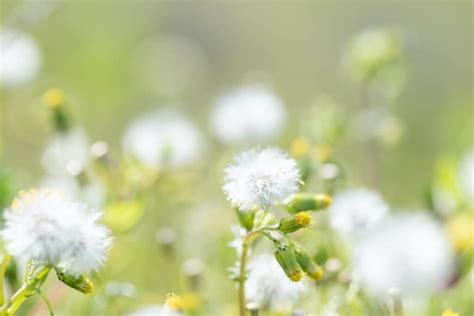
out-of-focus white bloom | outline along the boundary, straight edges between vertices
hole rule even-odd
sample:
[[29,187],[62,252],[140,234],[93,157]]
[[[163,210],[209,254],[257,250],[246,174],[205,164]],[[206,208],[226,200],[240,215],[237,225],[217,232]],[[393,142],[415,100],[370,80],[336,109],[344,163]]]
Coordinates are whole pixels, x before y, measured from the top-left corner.
[[12,207],[6,210],[4,214],[5,220],[5,226],[2,230],[1,234],[5,242],[5,246],[8,252],[21,260],[32,260],[60,267],[69,272],[75,274],[97,270],[105,259],[106,252],[111,243],[110,231],[105,227],[97,223],[101,214],[88,208],[86,205],[74,202],[58,191],[44,189],[21,192],[18,198],[13,202]]
[[214,107],[211,119],[211,123],[213,131],[218,139],[224,143],[257,143],[271,140],[280,133],[284,124],[286,113],[283,103],[274,93],[264,87],[259,85],[255,85],[242,88],[235,91],[218,99]]
[[129,313],[128,316],[179,316],[183,314],[178,312],[170,309],[164,306],[160,305],[153,305],[155,306],[150,306],[142,308],[136,311]]
[[369,29],[356,36],[352,42],[347,55],[345,58],[354,74],[354,75],[360,79],[369,79],[376,75],[383,67],[395,61],[399,54],[400,46],[393,33],[387,30],[381,29]]
[[459,181],[462,189],[469,203],[474,205],[474,148],[466,153],[461,162],[459,172]]
[[452,275],[454,267],[453,251],[449,241],[441,225],[429,216],[420,212],[419,214],[403,215],[394,216],[385,220],[364,237],[357,249],[353,261],[355,276],[360,279],[364,287],[375,295],[383,296],[389,295],[394,292],[400,293],[402,297],[416,297],[430,294],[447,286]]
[[285,311],[291,309],[300,297],[306,292],[307,288],[303,282],[293,282],[288,279],[274,257],[269,254],[263,254],[254,258],[248,265],[249,271],[247,280],[245,284],[246,288],[246,299],[248,304],[276,311]]
[[389,211],[389,207],[380,195],[374,192],[364,189],[350,189],[335,195],[331,206],[328,211],[330,223],[331,227],[343,238],[347,241],[356,241],[360,238],[372,227],[378,223],[386,216]]
[[48,189],[57,190],[63,192],[72,198],[83,201],[92,206],[96,208],[101,208],[104,206],[105,202],[106,191],[104,187],[101,183],[96,181],[88,183],[81,187],[77,178],[72,176],[64,175],[58,176],[48,176],[42,179],[39,184],[39,187]]
[[351,127],[352,131],[357,138],[362,141],[372,141],[374,140],[378,142],[382,145],[389,146],[396,145],[403,136],[404,130],[403,123],[394,115],[385,109],[380,107],[381,108],[372,108],[362,111],[355,116],[352,122],[352,126]]
[[42,165],[49,174],[56,175],[77,175],[83,171],[88,164],[90,159],[89,148],[89,142],[85,133],[82,129],[76,128],[64,133],[59,133],[53,136],[49,141],[43,154],[42,161]]
[[158,109],[135,120],[128,128],[123,139],[123,147],[124,151],[132,155],[142,163],[147,166],[153,168],[159,168],[167,166],[174,167],[184,167],[190,165],[200,158],[203,146],[203,140],[201,134],[194,124],[185,118],[173,111],[168,109]]
[[38,47],[35,41],[28,35],[16,30],[5,30],[0,31],[0,84],[9,87],[17,86],[32,80],[39,70],[41,62],[41,55]]
[[295,161],[284,152],[276,148],[261,150],[249,150],[237,155],[233,163],[225,169],[225,175],[223,188],[227,196],[232,205],[238,207],[242,210],[248,210],[255,207],[268,208],[282,202],[292,195],[297,192],[300,179],[300,175]]

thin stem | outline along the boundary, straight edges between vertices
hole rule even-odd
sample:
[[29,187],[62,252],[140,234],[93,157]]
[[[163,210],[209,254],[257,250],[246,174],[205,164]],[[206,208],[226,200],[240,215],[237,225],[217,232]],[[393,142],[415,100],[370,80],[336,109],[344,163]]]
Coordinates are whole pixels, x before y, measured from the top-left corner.
[[29,297],[43,284],[51,269],[50,265],[41,269],[31,281],[29,284],[24,284],[10,299],[8,303],[3,305],[0,309],[0,316],[6,316],[13,315],[28,297]]
[[0,265],[0,306],[4,304],[4,302],[5,296],[4,298],[5,290],[4,284],[5,272],[6,271],[9,261],[10,263],[11,256],[7,255],[5,256],[4,256],[2,261]]
[[239,315],[241,316],[245,316],[246,312],[245,305],[245,278],[246,266],[248,250],[249,245],[244,241],[243,245],[242,246],[242,252],[240,260],[239,284],[238,297],[239,295]]
[[40,288],[37,288],[36,291],[38,294],[43,300],[47,306],[50,316],[54,316],[54,313],[51,305],[46,295],[44,295]]
[[254,238],[259,234],[263,234],[267,235],[267,231],[277,230],[277,227],[264,227],[257,230],[252,231],[247,233],[244,238],[242,244],[242,252],[240,258],[239,280],[238,285],[239,316],[246,316],[245,299],[245,293],[246,267],[249,247],[255,239]]

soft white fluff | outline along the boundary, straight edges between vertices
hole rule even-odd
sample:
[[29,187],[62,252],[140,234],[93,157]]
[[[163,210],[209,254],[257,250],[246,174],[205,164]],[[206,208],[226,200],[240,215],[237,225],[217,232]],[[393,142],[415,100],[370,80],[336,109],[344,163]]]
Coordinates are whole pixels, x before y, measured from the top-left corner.
[[41,64],[41,55],[38,47],[35,41],[28,35],[17,30],[9,30],[5,29],[0,32],[0,54],[1,58],[0,63],[0,84],[3,86],[13,87],[23,84],[33,79],[38,72]]
[[290,281],[276,261],[273,255],[269,254],[262,254],[250,261],[248,265],[249,271],[247,280],[245,284],[246,288],[246,299],[248,304],[276,311],[287,311],[291,309],[297,301],[307,290],[307,286],[302,282],[294,282]]
[[74,274],[97,270],[105,260],[106,253],[111,243],[110,231],[104,226],[97,223],[101,214],[89,208],[85,205],[72,201],[59,191],[41,189],[39,190],[31,190],[23,192],[16,198],[11,207],[4,212],[5,222],[4,227],[1,232],[7,251],[12,255],[24,261],[31,260],[60,267]]
[[268,208],[280,203],[298,191],[298,186],[300,179],[299,171],[295,161],[284,152],[276,148],[262,150],[252,150],[246,151],[236,156],[233,163],[225,169],[225,176],[223,189],[232,205],[238,207],[242,210],[249,210],[255,207]]
[[351,189],[339,193],[334,196],[333,202],[328,211],[330,223],[331,227],[345,240],[349,242],[355,241],[360,238],[372,227],[381,221],[389,213],[389,207],[379,194],[365,189]]
[[355,276],[360,279],[364,287],[373,294],[383,296],[392,293],[399,293],[404,297],[415,297],[419,295],[428,295],[447,286],[453,272],[453,251],[441,225],[427,214],[418,213],[410,215],[399,215],[388,218],[364,237],[357,249],[353,261]]
[[49,174],[54,175],[71,175],[75,176],[84,170],[88,164],[90,159],[89,148],[89,142],[86,134],[82,128],[75,128],[64,133],[59,133],[50,138],[42,157],[42,165]]
[[172,167],[182,167],[190,165],[201,157],[203,146],[203,139],[199,131],[194,124],[174,111],[166,109],[159,109],[138,118],[128,128],[123,139],[123,148],[125,152],[131,154],[143,164],[151,168]]
[[224,143],[255,143],[269,141],[278,135],[281,131],[283,127],[286,113],[283,103],[279,97],[263,86],[257,85],[238,89],[218,99],[214,107],[211,118],[212,129],[218,140]]

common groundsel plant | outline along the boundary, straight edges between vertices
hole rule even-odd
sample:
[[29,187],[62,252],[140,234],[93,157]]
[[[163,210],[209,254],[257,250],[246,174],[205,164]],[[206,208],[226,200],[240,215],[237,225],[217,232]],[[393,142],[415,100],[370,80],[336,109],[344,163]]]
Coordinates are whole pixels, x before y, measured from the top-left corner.
[[42,293],[41,287],[51,272],[55,272],[59,281],[84,294],[91,294],[94,290],[94,286],[89,277],[90,272],[96,272],[105,261],[107,251],[111,245],[112,239],[109,229],[99,223],[101,213],[90,208],[86,205],[73,201],[61,192],[47,189],[31,189],[26,191],[21,191],[12,204],[4,213],[5,223],[1,233],[6,252],[2,257],[2,286],[3,284],[3,274],[12,256],[16,261],[17,265],[24,268],[22,286],[6,301],[1,297],[0,316],[13,315],[28,298],[37,294],[41,296],[47,305],[52,316],[53,312],[47,298]]
[[[312,218],[311,212],[323,209],[330,205],[332,198],[323,194],[313,194],[299,192],[300,186],[304,184],[300,179],[300,172],[295,161],[288,154],[277,148],[267,149],[253,149],[243,152],[236,156],[233,163],[226,168],[223,188],[231,205],[235,210],[242,232],[232,244],[237,250],[238,259],[235,264],[230,270],[232,279],[237,282],[239,311],[241,316],[246,315],[248,307],[253,314],[258,314],[258,310],[264,307],[256,305],[246,306],[246,295],[247,263],[252,250],[252,245],[262,237],[268,239],[274,246],[274,258],[290,281],[299,283],[305,275],[318,282],[323,274],[322,268],[315,263],[308,254],[297,242],[292,239],[290,234],[310,226]],[[277,222],[274,211],[279,207],[284,208],[289,215],[284,217]]]

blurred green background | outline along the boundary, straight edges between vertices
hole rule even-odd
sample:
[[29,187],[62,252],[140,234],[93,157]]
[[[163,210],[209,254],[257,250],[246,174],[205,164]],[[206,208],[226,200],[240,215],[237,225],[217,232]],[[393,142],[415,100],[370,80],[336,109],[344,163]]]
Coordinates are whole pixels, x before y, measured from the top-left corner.
[[[284,101],[289,112],[286,129],[279,145],[286,148],[304,129],[302,120],[318,95],[330,95],[352,116],[360,107],[361,88],[345,71],[341,61],[352,38],[367,28],[380,27],[393,30],[400,39],[406,76],[404,87],[392,109],[404,124],[404,136],[397,145],[383,150],[380,157],[382,181],[379,190],[389,203],[397,207],[413,209],[425,206],[420,196],[430,181],[437,161],[445,155],[459,157],[473,144],[473,6],[471,1],[221,1],[19,1],[1,0],[1,27],[18,29],[31,33],[41,49],[43,61],[39,75],[29,84],[1,92],[0,149],[2,164],[13,176],[16,189],[35,185],[43,172],[39,162],[46,140],[53,130],[41,98],[46,89],[59,88],[65,92],[75,123],[85,127],[91,140],[103,140],[109,143],[113,154],[119,154],[122,134],[128,123],[141,113],[160,105],[172,105],[196,121],[210,143],[215,145],[209,131],[209,112],[217,96],[244,82],[262,81],[271,84]],[[225,247],[230,238],[229,227],[234,215],[226,205],[220,188],[223,167],[233,149],[223,150],[217,146],[210,146],[201,165],[182,176],[194,179],[184,186],[176,179],[167,180],[147,192],[144,204],[159,215],[159,223],[154,216],[147,214],[150,221],[142,221],[140,228],[115,243],[105,280],[131,281],[146,294],[130,306],[162,300],[166,293],[180,289],[179,268],[174,260],[167,260],[152,241],[159,226],[174,226],[180,238],[178,262],[190,256],[200,257],[206,264],[207,299],[216,302],[215,310],[221,311],[235,302],[232,284],[226,277],[226,267],[232,264],[234,253]],[[348,183],[369,186],[364,155],[358,143],[344,142],[337,148],[336,155],[347,172]],[[91,313],[90,300],[72,292],[63,308],[71,313]],[[198,246],[192,245],[185,235],[194,229],[202,230],[194,233],[203,237]],[[201,218],[194,210],[184,214],[183,209],[206,209]],[[202,221],[199,229],[192,226],[196,221]]]

